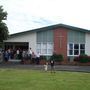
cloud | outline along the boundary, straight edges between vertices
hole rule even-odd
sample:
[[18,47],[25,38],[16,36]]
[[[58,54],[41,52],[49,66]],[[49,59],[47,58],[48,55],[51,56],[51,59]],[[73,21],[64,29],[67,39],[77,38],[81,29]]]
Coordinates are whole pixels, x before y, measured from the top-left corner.
[[52,21],[41,17],[34,17],[32,21],[35,23],[42,25],[46,25],[54,23]]
[[40,27],[47,26],[52,24],[63,23],[72,25],[84,28],[89,28],[90,30],[90,18],[89,20],[90,14],[89,10],[90,6],[90,1],[88,0],[1,0],[0,3],[0,4],[4,6],[4,8],[8,13],[8,17],[6,22],[8,26],[10,33],[20,32],[23,31],[32,29]]

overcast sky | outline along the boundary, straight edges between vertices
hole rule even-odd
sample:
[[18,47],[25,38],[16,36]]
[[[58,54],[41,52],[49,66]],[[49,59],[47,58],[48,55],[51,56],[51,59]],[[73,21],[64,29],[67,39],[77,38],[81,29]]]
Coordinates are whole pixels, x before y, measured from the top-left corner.
[[90,31],[90,0],[0,0],[0,5],[3,5],[4,10],[7,11],[8,15],[7,21],[6,21],[10,34],[20,32],[29,30],[50,25],[57,24],[61,23],[74,26],[82,28],[89,29]]

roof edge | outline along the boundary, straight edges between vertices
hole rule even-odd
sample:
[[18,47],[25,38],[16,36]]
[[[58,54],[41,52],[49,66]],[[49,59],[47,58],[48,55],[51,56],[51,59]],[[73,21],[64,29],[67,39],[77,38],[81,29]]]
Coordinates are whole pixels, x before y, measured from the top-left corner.
[[73,30],[75,29],[79,31],[85,32],[89,32],[90,34],[90,30],[77,27],[69,25],[63,24],[54,24],[56,25],[51,25],[39,28],[29,30],[25,31],[12,34],[9,35],[12,36],[16,36],[14,35],[24,34],[30,32],[36,31],[40,31],[46,29],[44,30],[49,29],[55,29],[59,27],[62,27]]

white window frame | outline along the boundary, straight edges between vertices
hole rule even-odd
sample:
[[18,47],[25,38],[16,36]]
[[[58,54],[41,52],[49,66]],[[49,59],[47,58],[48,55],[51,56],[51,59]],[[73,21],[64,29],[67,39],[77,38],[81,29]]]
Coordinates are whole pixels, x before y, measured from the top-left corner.
[[[37,46],[39,43],[41,47],[40,48],[40,55],[48,55],[49,56],[53,54],[53,43],[51,42],[37,42]],[[46,43],[46,53],[42,53],[43,51],[43,44]],[[50,48],[49,49],[48,44],[52,44],[52,48]],[[48,50],[52,50],[52,53],[48,53]],[[38,50],[38,47],[36,49],[38,53],[39,48]]]
[[[82,50],[86,50],[85,49],[80,49],[80,45],[82,44],[86,45],[84,44],[86,43],[68,43],[67,48],[67,56],[78,56],[80,55],[80,51]],[[79,46],[79,54],[78,55],[74,55],[74,50],[77,50],[75,49],[74,49],[74,45],[76,44],[78,44]],[[73,49],[71,50],[73,50],[73,54],[71,55],[69,53],[70,48],[69,47],[70,44],[72,44],[73,45]]]

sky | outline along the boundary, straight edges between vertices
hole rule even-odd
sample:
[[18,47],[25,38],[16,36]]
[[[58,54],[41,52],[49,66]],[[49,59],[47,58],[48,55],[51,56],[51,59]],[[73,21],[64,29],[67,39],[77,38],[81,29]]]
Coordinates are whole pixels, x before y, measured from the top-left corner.
[[38,28],[52,25],[56,24],[60,24],[60,23],[69,25],[78,27],[90,30],[90,0],[0,0],[0,5],[4,5],[3,6],[4,11],[7,11],[8,15],[7,16],[7,20],[4,22],[7,24],[10,35],[11,34],[20,32],[34,29]]

